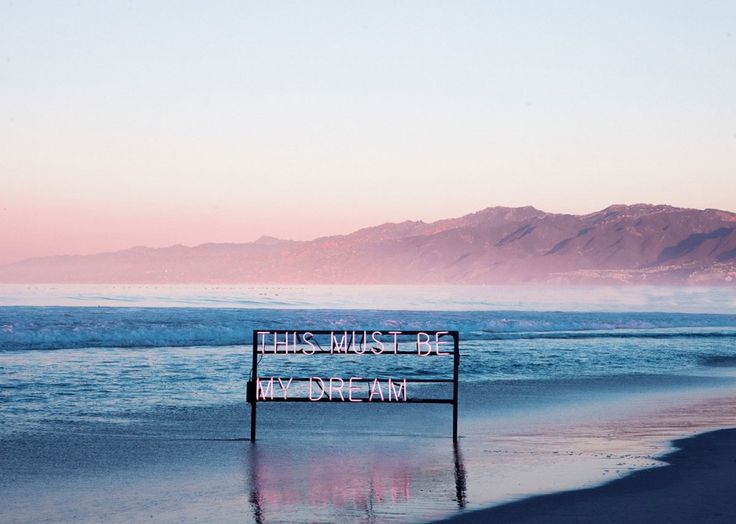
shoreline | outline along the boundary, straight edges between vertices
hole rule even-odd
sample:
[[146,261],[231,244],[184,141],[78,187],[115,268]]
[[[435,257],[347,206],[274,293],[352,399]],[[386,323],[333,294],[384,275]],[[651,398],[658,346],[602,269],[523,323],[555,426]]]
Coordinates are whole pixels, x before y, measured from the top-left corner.
[[[104,308],[0,308],[2,335],[0,394],[0,414],[7,419],[0,429],[0,511],[8,522],[70,521],[81,522],[209,522],[425,522],[552,493],[589,488],[661,464],[675,439],[736,425],[736,367],[734,363],[735,318],[663,314],[409,312],[314,310],[307,311]],[[367,325],[455,326],[468,334],[463,350],[458,447],[452,446],[450,408],[418,404],[409,409],[376,404],[370,409],[341,407],[337,404],[264,404],[259,410],[258,444],[248,442],[249,410],[244,398],[249,352],[242,344],[243,326],[274,325],[352,326],[357,317]],[[352,359],[306,362],[269,359],[258,367],[266,377],[287,369],[310,374],[315,368],[339,376],[397,373],[409,378],[436,372],[424,359]]]
[[502,523],[549,524],[583,522],[641,524],[654,522],[711,524],[733,522],[736,517],[736,489],[732,482],[736,469],[736,427],[705,432],[671,441],[674,450],[658,458],[664,466],[635,471],[626,476],[595,487],[578,489],[536,496],[492,507],[460,513],[435,523],[464,524],[494,522]]
[[[662,463],[678,462],[673,446],[689,449],[687,443],[722,427],[736,427],[734,390],[725,395],[673,407],[661,406],[661,399],[649,398],[659,404],[656,412],[641,408],[623,418],[582,422],[589,414],[578,412],[580,419],[566,417],[569,428],[544,422],[538,427],[497,426],[492,436],[487,434],[488,420],[469,422],[461,449],[448,447],[446,435],[437,434],[418,446],[406,446],[405,436],[385,432],[386,440],[367,439],[357,455],[324,433],[301,435],[304,448],[284,452],[283,440],[273,438],[294,413],[276,409],[267,419],[272,421],[271,437],[253,446],[245,439],[227,439],[245,426],[245,411],[235,406],[218,410],[200,408],[176,414],[176,426],[200,427],[206,412],[208,421],[229,421],[208,434],[170,433],[156,412],[137,430],[120,432],[111,427],[62,435],[39,433],[35,439],[17,438],[0,442],[2,471],[16,471],[0,481],[8,522],[67,521],[98,522],[104,509],[105,519],[114,522],[149,520],[160,522],[215,520],[223,522],[252,521],[288,520],[296,522],[323,521],[361,522],[372,519],[388,522],[425,522],[427,517],[438,519],[464,507],[473,508],[442,522],[554,523],[559,522],[730,522],[735,519],[701,516],[700,495],[695,496],[697,515],[675,509],[688,517],[673,521],[659,508],[669,506],[669,498],[680,500],[689,494],[663,495],[653,511],[636,520],[628,511],[618,516],[606,510],[609,519],[600,520],[596,494],[607,487],[669,468]],[[727,485],[736,467],[736,429],[730,430],[731,452],[724,453],[731,468],[721,475],[721,485]],[[645,481],[632,489],[646,503],[652,500],[647,491],[659,491],[661,483]],[[607,485],[596,471],[615,475],[633,472]],[[629,501],[607,501],[613,508],[637,506]],[[380,417],[399,423],[400,413],[383,413]],[[708,452],[706,458],[722,462],[723,454]],[[576,500],[588,501],[590,509],[579,509]],[[364,435],[373,428],[371,418],[362,429]],[[214,495],[218,503],[216,511],[208,504]],[[556,516],[546,513],[550,508],[564,511]],[[723,515],[734,496],[726,496]],[[696,456],[696,466],[708,463]],[[493,493],[507,497],[494,501]]]

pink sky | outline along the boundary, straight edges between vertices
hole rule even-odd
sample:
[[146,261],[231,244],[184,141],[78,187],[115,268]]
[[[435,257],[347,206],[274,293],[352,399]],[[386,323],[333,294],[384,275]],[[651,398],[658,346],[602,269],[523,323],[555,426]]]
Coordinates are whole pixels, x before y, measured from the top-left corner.
[[203,10],[182,3],[174,15],[162,4],[38,4],[20,1],[2,8],[0,108],[0,264],[32,256],[96,252],[130,247],[252,240],[263,234],[299,239],[346,232],[384,222],[457,216],[495,205],[534,206],[549,212],[587,213],[614,203],[663,203],[687,207],[736,210],[736,114],[733,21],[734,4],[715,3],[643,8],[639,2],[601,4],[579,1],[564,9],[542,3],[531,10],[525,3],[460,2],[449,5],[333,2],[327,10],[305,3],[225,3]]

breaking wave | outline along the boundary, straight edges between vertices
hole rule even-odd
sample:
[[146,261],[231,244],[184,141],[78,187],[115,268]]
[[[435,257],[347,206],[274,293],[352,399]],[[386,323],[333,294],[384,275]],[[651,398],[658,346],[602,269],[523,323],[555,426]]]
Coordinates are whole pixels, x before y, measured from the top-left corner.
[[184,308],[152,308],[28,307],[0,307],[0,351],[99,348],[217,346],[247,345],[251,343],[251,334],[253,329],[370,329],[389,330],[454,329],[459,331],[463,340],[584,339],[594,338],[651,339],[694,338],[736,338],[736,315],[657,313],[593,313],[569,312],[477,311],[470,312],[349,310],[340,309],[304,310]]

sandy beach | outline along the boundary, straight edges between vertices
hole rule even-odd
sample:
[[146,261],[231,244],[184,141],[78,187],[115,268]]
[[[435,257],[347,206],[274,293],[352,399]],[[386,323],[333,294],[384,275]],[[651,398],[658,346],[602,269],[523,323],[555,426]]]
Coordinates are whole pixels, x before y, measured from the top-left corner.
[[734,522],[736,515],[734,476],[736,472],[736,427],[706,433],[675,441],[676,450],[662,458],[668,465],[635,473],[596,488],[576,490],[541,496],[482,510],[468,512],[440,522],[457,524],[488,523],[560,524],[596,522],[602,524],[626,523],[631,524],[662,522],[677,524],[724,524]]
[[[709,473],[702,469],[720,461],[722,467],[703,483],[729,478],[733,447],[726,438],[715,443],[732,446],[707,454],[714,441],[672,456],[677,466],[659,467],[670,438],[736,422],[733,389],[721,388],[639,395],[639,402],[617,394],[588,403],[570,403],[569,391],[548,389],[544,411],[517,407],[520,413],[484,412],[466,403],[461,423],[461,440],[455,449],[447,434],[447,413],[440,409],[397,410],[312,406],[310,410],[264,405],[258,443],[247,441],[248,414],[243,404],[213,408],[160,409],[129,415],[128,421],[67,421],[64,430],[9,435],[0,440],[0,481],[3,522],[203,522],[429,522],[459,514],[462,522],[504,522],[512,518],[539,518],[529,522],[555,522],[544,513],[555,496],[534,497],[538,494],[568,490],[554,506],[562,522],[579,510],[580,522],[591,522],[597,493],[603,493],[612,506],[631,507],[625,496],[640,497],[644,520],[653,489],[666,501],[671,493],[661,488],[669,478],[678,478],[680,463],[700,472],[693,482]],[[514,386],[507,395],[534,397],[535,386],[524,388]],[[692,511],[709,511],[720,506],[701,505],[701,498],[689,498]],[[583,486],[596,486],[621,477],[602,488],[568,491]],[[473,511],[495,504],[488,514]],[[685,396],[701,397],[700,403],[685,400]],[[496,398],[503,399],[503,388],[493,391]],[[529,498],[530,502],[505,503]]]

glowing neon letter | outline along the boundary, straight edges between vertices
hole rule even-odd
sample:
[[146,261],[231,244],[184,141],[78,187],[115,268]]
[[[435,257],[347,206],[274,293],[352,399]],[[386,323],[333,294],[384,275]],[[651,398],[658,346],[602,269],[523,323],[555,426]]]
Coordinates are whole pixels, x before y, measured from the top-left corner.
[[266,339],[268,334],[270,334],[270,331],[258,331],[256,335],[261,336],[262,334],[261,341],[261,354],[265,353]]
[[342,353],[341,349],[344,349],[344,353],[348,352],[349,343],[347,330],[345,331],[340,342],[338,344],[337,338],[334,334],[334,332],[330,332],[330,353],[335,353],[333,352]]
[[[318,377],[310,377],[309,382],[309,401],[320,401],[325,394],[325,387],[324,383],[322,379]],[[318,398],[313,398],[313,380],[319,381],[319,386],[321,390]]]
[[306,344],[310,346],[311,350],[307,349],[306,348],[302,350],[303,354],[309,355],[313,355],[315,353],[316,349],[314,345],[311,341],[313,334],[310,332],[305,332],[302,337],[303,340]]
[[256,399],[258,399],[260,394],[261,400],[266,400],[266,398],[270,393],[270,398],[272,401],[274,397],[273,376],[268,380],[266,388],[264,389],[262,384],[264,383],[257,376],[256,385]]
[[353,383],[354,381],[359,382],[357,381],[362,381],[362,377],[351,377],[349,380],[349,386],[348,390],[349,402],[362,402],[362,399],[354,399],[352,395],[354,391],[359,391],[362,389],[358,386],[354,386]]
[[368,401],[371,402],[376,391],[377,391],[381,399],[381,401],[385,401],[382,391],[380,383],[378,379],[377,378],[373,380],[370,391]]
[[288,382],[287,382],[285,387],[284,383],[280,377],[279,376],[278,381],[283,393],[283,397],[285,401],[287,398],[287,393],[290,386],[292,382],[293,378],[289,378]]
[[288,354],[289,339],[288,338],[288,331],[284,332],[285,339],[282,343],[278,339],[278,332],[274,332],[274,348],[273,350],[274,354],[278,353],[278,346],[285,346],[285,354]]
[[388,380],[388,400],[391,401],[392,393],[396,401],[400,401],[402,393],[403,391],[403,401],[407,401],[407,390],[406,386],[407,382],[406,379],[403,379],[400,384],[398,390],[395,388],[395,384],[390,377]]
[[353,339],[352,348],[354,353],[359,354],[365,354],[367,347],[367,333],[363,330],[362,341],[357,346],[360,350],[357,349],[355,343],[355,332],[353,332]]
[[[343,396],[342,390],[344,385],[343,379],[336,377],[331,377],[329,383],[329,397],[331,401],[333,398],[333,390],[338,392],[342,401],[345,400]],[[340,383],[339,387],[333,387],[333,381],[339,381]]]
[[446,331],[439,331],[435,333],[435,350],[437,355],[444,356],[450,355],[450,353],[440,351],[440,345],[444,345],[449,343],[445,340],[441,340],[440,338],[442,335],[446,335],[449,333]]
[[[416,341],[417,348],[417,354],[420,356],[426,356],[430,355],[432,350],[431,345],[429,341],[431,337],[427,333],[421,332],[417,334],[417,343]],[[424,346],[428,349],[426,353],[422,353],[421,347]],[[420,340],[423,336],[426,340]]]
[[398,342],[397,338],[400,333],[401,335],[401,331],[390,331],[389,334],[393,335],[393,350],[394,354],[396,354],[398,349]]
[[374,331],[372,334],[372,338],[373,342],[374,342],[380,346],[380,349],[374,345],[371,350],[373,354],[382,354],[384,350],[384,344],[376,337],[381,335],[383,334],[379,331]]

